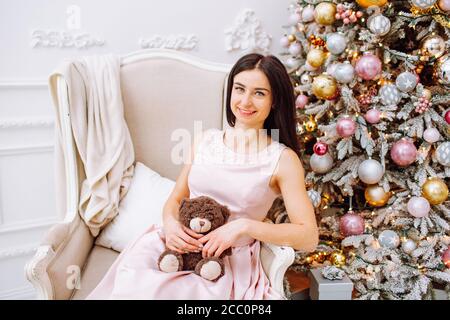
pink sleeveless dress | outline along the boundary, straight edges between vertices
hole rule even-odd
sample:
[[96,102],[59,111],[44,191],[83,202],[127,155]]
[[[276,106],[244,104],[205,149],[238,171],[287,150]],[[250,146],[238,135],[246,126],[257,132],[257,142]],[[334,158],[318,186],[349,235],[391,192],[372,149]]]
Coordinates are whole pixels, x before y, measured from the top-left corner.
[[[239,239],[232,248],[232,255],[224,258],[225,274],[216,282],[205,280],[191,271],[183,271],[171,273],[165,273],[158,270],[157,263],[158,257],[165,249],[164,235],[160,226],[152,225],[145,233],[133,241],[119,256],[100,283],[86,299],[182,299],[226,300],[230,299],[241,300],[283,299],[281,295],[271,287],[260,260],[260,242],[248,237]],[[262,221],[265,217],[277,195],[268,185],[285,145],[274,141],[261,151],[248,154],[233,152],[223,141],[224,131],[212,129],[206,132],[198,146],[188,178],[188,183],[191,198],[203,195],[209,196],[230,209],[231,215],[229,220],[244,217]]]

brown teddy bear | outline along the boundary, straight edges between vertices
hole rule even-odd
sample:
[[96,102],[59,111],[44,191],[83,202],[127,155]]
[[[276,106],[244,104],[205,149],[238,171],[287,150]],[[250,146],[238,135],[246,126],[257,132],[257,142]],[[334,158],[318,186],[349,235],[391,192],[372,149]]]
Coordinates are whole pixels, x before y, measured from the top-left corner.
[[[179,219],[182,224],[187,227],[198,233],[205,234],[225,224],[230,215],[229,209],[208,196],[200,196],[192,199],[183,199],[180,205],[179,214]],[[168,249],[163,252],[158,260],[158,266],[161,271],[166,272],[174,272],[184,270],[194,270],[196,274],[208,280],[216,281],[224,275],[224,266],[222,258],[227,255],[231,255],[231,249],[229,248],[223,252],[219,258],[216,257],[202,258],[202,253],[191,252],[182,254]]]

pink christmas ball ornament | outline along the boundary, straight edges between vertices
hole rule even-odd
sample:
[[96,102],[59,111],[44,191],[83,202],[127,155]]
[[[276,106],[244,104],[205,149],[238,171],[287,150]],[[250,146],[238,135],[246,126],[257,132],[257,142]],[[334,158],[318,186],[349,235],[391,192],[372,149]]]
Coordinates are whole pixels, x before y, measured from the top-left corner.
[[444,264],[445,264],[447,268],[450,268],[450,248],[447,248],[446,252],[445,250],[442,256],[442,260]]
[[365,80],[372,80],[376,78],[381,73],[382,69],[382,65],[380,59],[376,56],[370,53],[366,53],[356,62],[355,69],[358,76]]
[[301,109],[302,109],[307,105],[308,101],[308,97],[306,95],[300,94],[296,99],[296,108]]
[[397,165],[405,167],[411,164],[416,160],[417,154],[417,150],[414,144],[410,140],[403,138],[393,144],[392,149],[391,147],[390,155],[392,159]]
[[364,231],[365,224],[364,219],[360,216],[350,211],[344,215],[340,218],[339,225],[341,234],[347,237],[349,236],[362,234]]
[[314,153],[320,156],[321,156],[325,155],[328,151],[328,145],[326,143],[318,141],[318,143],[317,141],[313,147],[313,149]]
[[352,118],[348,117],[342,117],[337,121],[336,130],[339,136],[342,137],[349,137],[353,135],[356,130],[356,124],[354,120]]
[[413,216],[417,218],[421,218],[427,216],[431,208],[429,203],[428,200],[423,197],[418,197],[414,196],[408,201],[407,205],[407,209],[409,213]]
[[370,123],[372,124],[376,124],[380,122],[381,116],[381,112],[377,109],[373,108],[373,109],[368,110],[365,115],[365,120]]
[[439,8],[443,11],[448,12],[450,12],[450,0],[439,0],[438,3]]
[[423,139],[429,143],[433,143],[438,141],[440,137],[440,133],[439,132],[436,128],[427,128],[423,133]]

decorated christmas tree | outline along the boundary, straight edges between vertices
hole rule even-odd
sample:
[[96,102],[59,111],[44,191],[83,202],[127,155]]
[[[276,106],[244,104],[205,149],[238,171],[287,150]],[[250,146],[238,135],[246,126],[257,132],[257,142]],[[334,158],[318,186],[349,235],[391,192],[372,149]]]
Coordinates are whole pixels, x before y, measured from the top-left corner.
[[[342,268],[353,282],[357,299],[433,299],[433,286],[450,291],[450,202],[448,196],[450,169],[450,0],[416,0],[391,2],[387,0],[327,1],[302,0],[294,3],[288,8],[286,34],[280,41],[284,49],[285,63],[295,84],[298,122],[297,131],[302,148],[308,193],[316,209],[321,234],[319,246],[314,253],[297,252],[293,269],[303,271],[314,267],[332,264]],[[280,209],[273,218],[278,222],[287,221],[286,211]]]

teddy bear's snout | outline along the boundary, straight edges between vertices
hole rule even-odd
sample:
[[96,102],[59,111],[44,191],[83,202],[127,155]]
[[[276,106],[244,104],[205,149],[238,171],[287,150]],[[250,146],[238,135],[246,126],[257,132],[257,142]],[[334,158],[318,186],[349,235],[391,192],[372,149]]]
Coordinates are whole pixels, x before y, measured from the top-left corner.
[[211,223],[209,220],[201,218],[195,218],[190,221],[190,228],[194,231],[198,233],[203,233],[208,232],[211,228]]

